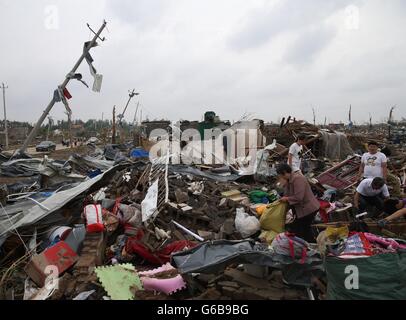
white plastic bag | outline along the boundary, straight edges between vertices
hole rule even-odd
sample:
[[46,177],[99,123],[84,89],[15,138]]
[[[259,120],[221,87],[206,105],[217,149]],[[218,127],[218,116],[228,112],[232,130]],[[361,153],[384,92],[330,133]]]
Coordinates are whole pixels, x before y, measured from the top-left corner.
[[243,208],[237,208],[236,211],[235,226],[237,231],[240,233],[243,238],[247,238],[255,233],[260,230],[260,224],[258,219],[254,216],[252,216],[246,213]]
[[159,179],[157,179],[150,187],[145,198],[141,203],[142,217],[142,222],[144,222],[151,218],[156,211],[157,207],[158,199],[158,185]]
[[86,221],[87,225],[86,229],[88,233],[95,233],[102,232],[104,231],[104,227],[102,213],[102,208],[100,204],[94,205],[87,205],[84,209],[84,214]]

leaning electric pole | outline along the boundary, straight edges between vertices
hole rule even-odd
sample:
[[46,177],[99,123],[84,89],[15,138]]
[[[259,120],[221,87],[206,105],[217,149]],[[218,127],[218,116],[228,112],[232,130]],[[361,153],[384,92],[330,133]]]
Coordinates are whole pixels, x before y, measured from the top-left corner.
[[8,127],[6,111],[6,107],[5,90],[9,87],[4,85],[6,84],[2,83],[2,86],[1,86],[3,94],[3,98],[4,116],[4,130],[5,138],[6,148],[7,150],[9,146],[8,135]]
[[74,73],[79,67],[82,62],[86,59],[87,63],[89,64],[91,73],[95,79],[95,82],[93,90],[97,92],[101,90],[96,88],[101,85],[101,75],[96,74],[96,71],[92,65],[93,60],[89,53],[91,48],[97,46],[96,40],[99,39],[104,42],[105,38],[99,38],[102,32],[106,26],[106,21],[104,21],[102,25],[96,33],[90,27],[88,23],[88,27],[94,35],[93,39],[89,42],[86,42],[81,56],[72,69],[65,78],[62,84],[58,88],[52,99],[46,108],[36,124],[25,141],[23,145],[20,149],[16,151],[15,155],[19,153],[23,153],[35,137],[43,122],[53,107],[56,102],[63,101],[67,110],[68,108],[66,98],[68,99],[72,97],[68,93],[66,87],[70,80],[75,79],[81,81],[83,75]]
[[129,91],[129,98],[125,107],[123,111],[119,116],[118,114],[119,122],[120,126],[122,126],[122,121],[124,117],[126,111],[130,102],[133,97],[139,95],[139,93],[136,93],[134,88],[132,91]]

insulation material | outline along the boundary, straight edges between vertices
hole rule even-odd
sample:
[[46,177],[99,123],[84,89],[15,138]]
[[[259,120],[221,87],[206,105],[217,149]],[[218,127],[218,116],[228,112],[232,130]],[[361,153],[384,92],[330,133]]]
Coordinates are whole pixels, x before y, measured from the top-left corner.
[[138,290],[143,290],[141,282],[134,268],[131,264],[122,264],[120,265],[111,266],[107,267],[99,267],[95,269],[96,274],[100,282],[112,300],[134,300],[135,298],[134,293],[133,295],[132,290],[135,286]]

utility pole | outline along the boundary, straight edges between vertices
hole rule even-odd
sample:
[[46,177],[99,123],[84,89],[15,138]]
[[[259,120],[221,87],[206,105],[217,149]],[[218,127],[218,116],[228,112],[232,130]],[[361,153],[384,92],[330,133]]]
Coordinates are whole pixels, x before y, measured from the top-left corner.
[[65,112],[66,115],[67,113],[68,121],[69,138],[69,145],[72,150],[73,147],[72,132],[72,128],[71,113],[69,112]]
[[115,144],[116,142],[116,129],[115,112],[115,106],[113,107],[113,111],[112,128],[112,144]]
[[52,117],[49,116],[48,119],[48,126],[46,139],[48,142],[49,138],[49,134],[51,127],[53,123],[53,121]]
[[9,146],[8,135],[8,127],[6,111],[6,106],[5,93],[5,89],[6,89],[9,87],[4,85],[6,84],[2,83],[3,98],[4,116],[4,126],[5,126],[4,130],[5,138],[6,148],[7,150]]
[[388,137],[390,140],[391,136],[391,127],[393,119],[393,112],[396,106],[392,106],[390,110],[388,121]]
[[125,107],[122,113],[118,116],[119,120],[120,126],[122,125],[122,121],[123,119],[128,106],[131,100],[134,96],[139,95],[139,93],[136,93],[134,88],[132,91],[129,91],[129,98]]
[[352,113],[351,115],[352,110],[352,106],[350,104],[349,111],[349,123],[353,122],[352,121]]
[[[54,97],[53,97],[33,129],[32,130],[29,135],[26,139],[23,145],[20,149],[16,151],[15,155],[18,153],[22,153],[25,151],[36,135],[43,122],[56,102]],[[91,48],[95,45],[97,39],[104,41],[104,37],[103,39],[99,38],[107,23],[105,20],[97,33],[92,32],[95,34],[89,45],[85,47],[82,54],[70,72],[72,74],[74,74],[89,52]],[[71,79],[66,77],[60,87],[62,91],[65,88]],[[88,26],[90,29],[89,25]]]
[[137,115],[139,107],[139,103],[138,101],[137,106],[135,113],[133,122],[133,126],[135,126],[137,123]]
[[313,123],[315,127],[316,125],[316,115],[315,110],[316,109],[312,108],[313,114]]
[[348,122],[349,120],[348,126],[349,130],[352,130],[353,126],[352,117],[352,107],[350,103],[348,118]]
[[129,89],[129,98],[125,107],[122,113],[118,115],[119,123],[120,140],[123,144],[125,142],[126,136],[126,135],[123,124],[123,119],[126,111],[131,100],[134,96],[139,95],[139,93],[136,93],[134,88],[131,92]]

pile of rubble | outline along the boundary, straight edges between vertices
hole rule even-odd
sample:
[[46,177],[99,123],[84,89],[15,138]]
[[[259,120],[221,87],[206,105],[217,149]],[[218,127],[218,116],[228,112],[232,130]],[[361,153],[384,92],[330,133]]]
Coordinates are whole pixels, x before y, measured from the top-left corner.
[[[131,157],[132,150],[129,146],[109,147],[107,154],[94,149],[83,155],[75,154],[65,161],[29,159],[9,160],[6,155],[0,169],[3,176],[16,176],[31,177],[19,182],[19,187],[9,184],[3,186],[0,219],[0,298],[5,299],[57,300],[62,299],[88,300],[110,299],[117,300],[140,299],[210,299],[214,300],[245,299],[281,300],[286,299],[323,299],[334,296],[328,289],[329,283],[323,258],[327,251],[312,243],[301,246],[306,258],[292,246],[286,255],[276,246],[293,216],[280,208],[281,188],[278,183],[275,170],[277,164],[286,161],[287,148],[298,132],[306,132],[310,138],[308,142],[309,157],[305,159],[305,175],[322,206],[313,226],[315,236],[327,232],[326,240],[336,234],[340,228],[348,228],[344,238],[351,238],[351,231],[366,232],[392,239],[403,249],[406,236],[406,223],[402,221],[392,223],[383,228],[379,227],[376,219],[358,219],[352,207],[352,197],[357,181],[360,159],[346,143],[338,152],[326,149],[322,144],[336,134],[301,122],[292,122],[288,120],[277,133],[268,131],[279,143],[261,149],[253,174],[239,174],[229,165],[173,165],[166,156],[153,160]],[[390,146],[393,150],[390,169],[395,178],[390,189],[404,195],[406,172],[404,150]]]

